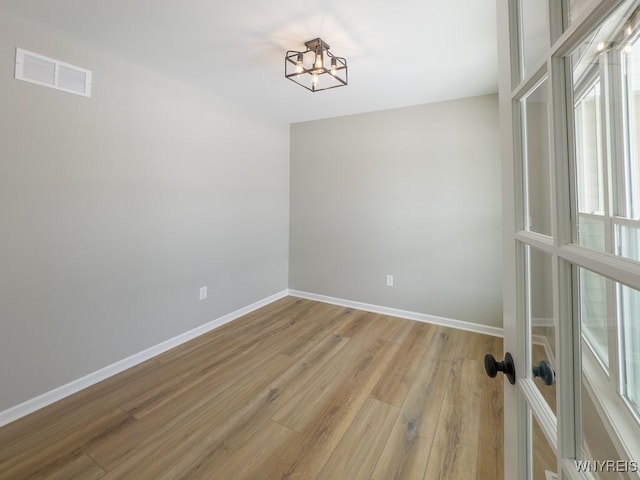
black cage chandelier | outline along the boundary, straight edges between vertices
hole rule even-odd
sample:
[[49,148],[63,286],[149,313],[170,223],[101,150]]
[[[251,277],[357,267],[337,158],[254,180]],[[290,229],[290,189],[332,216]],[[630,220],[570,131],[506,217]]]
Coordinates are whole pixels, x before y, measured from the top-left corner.
[[285,77],[291,80],[313,92],[344,86],[348,84],[347,63],[345,58],[335,56],[330,51],[329,45],[319,38],[305,42],[306,50],[302,52],[288,50],[285,59]]

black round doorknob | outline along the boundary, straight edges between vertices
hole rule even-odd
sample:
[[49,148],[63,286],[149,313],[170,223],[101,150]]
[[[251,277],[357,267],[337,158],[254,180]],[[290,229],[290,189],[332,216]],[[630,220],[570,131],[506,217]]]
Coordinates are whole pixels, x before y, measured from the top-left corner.
[[504,361],[497,361],[492,354],[486,354],[484,358],[485,371],[489,377],[494,378],[496,377],[498,372],[503,372],[507,377],[511,384],[515,384],[516,379],[515,368],[512,356],[509,352],[506,352]]
[[533,366],[532,371],[534,378],[538,377],[542,380],[543,384],[549,386],[555,384],[555,372],[551,366],[547,361],[544,360],[539,362],[538,366]]

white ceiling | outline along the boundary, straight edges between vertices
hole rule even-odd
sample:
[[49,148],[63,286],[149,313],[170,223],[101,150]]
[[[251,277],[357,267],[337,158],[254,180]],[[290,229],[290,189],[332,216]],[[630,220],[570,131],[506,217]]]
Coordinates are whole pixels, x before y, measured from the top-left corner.
[[[432,102],[497,92],[497,60],[495,0],[215,0],[1,0],[0,6],[16,14],[38,21],[100,48],[247,105],[279,121],[296,122]],[[346,57],[349,67],[349,86],[312,94],[284,77],[284,55],[287,50],[304,50],[304,42],[318,36],[327,42],[336,55]]]

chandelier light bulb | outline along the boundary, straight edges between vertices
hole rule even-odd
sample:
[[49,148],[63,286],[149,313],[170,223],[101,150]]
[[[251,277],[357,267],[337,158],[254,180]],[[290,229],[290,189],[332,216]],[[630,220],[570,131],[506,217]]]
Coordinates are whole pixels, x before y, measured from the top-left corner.
[[337,72],[337,60],[334,58],[332,58],[331,61],[331,74],[335,76]]
[[315,66],[316,69],[321,69],[324,67],[323,60],[322,50],[318,50],[316,53]]
[[314,73],[312,76],[312,83],[314,87],[318,85],[319,79],[319,75]]
[[303,71],[303,58],[302,54],[298,54],[297,58],[296,65],[295,69],[296,73],[302,73]]

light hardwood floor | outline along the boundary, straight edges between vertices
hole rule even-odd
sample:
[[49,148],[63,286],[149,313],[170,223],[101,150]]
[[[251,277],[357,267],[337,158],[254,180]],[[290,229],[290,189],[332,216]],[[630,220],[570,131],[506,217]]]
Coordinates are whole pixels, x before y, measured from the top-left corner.
[[491,380],[483,372],[483,357],[486,352],[502,358],[501,339],[301,299],[287,297],[92,387],[0,429],[0,479],[96,479],[175,480],[288,479],[375,480],[409,479],[502,480],[503,421],[502,416],[502,380]]

